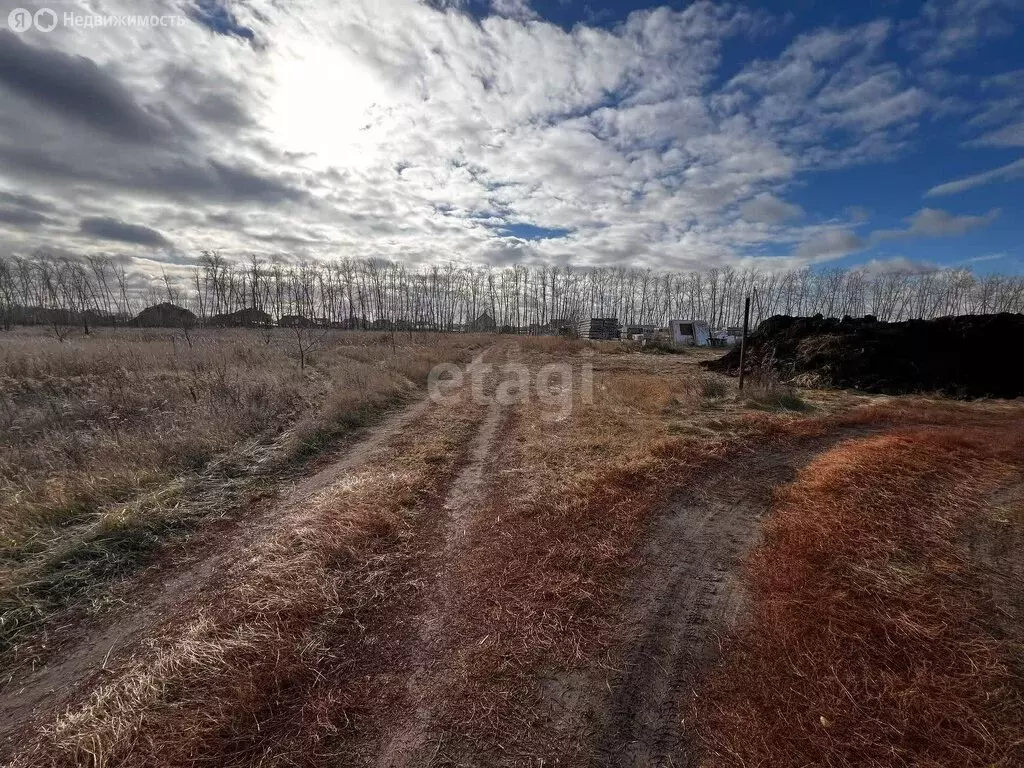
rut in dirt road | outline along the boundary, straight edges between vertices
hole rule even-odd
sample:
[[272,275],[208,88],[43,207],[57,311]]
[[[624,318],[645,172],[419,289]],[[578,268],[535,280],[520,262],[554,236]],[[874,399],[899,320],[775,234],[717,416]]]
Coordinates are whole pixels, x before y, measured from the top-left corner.
[[793,479],[798,469],[809,461],[816,451],[775,448],[735,459],[674,499],[651,533],[642,556],[643,565],[630,588],[623,624],[632,643],[626,650],[621,672],[606,682],[605,699],[600,704],[594,720],[594,765],[604,768],[660,768],[692,765],[682,722],[684,704],[691,693],[698,672],[715,657],[719,638],[739,609],[742,600],[733,575],[758,536],[760,519],[768,512],[774,488]]
[[431,670],[438,657],[445,655],[444,629],[456,586],[446,572],[459,547],[473,516],[473,511],[483,505],[485,488],[485,467],[500,426],[503,410],[500,406],[492,405],[477,434],[470,451],[469,462],[456,477],[444,506],[446,514],[442,551],[438,554],[435,574],[436,592],[423,616],[419,620],[419,652],[408,683],[408,693],[412,709],[393,730],[393,735],[383,748],[375,764],[380,768],[402,768],[426,764],[431,758],[431,751],[436,749],[429,743],[432,715],[431,699],[444,684],[434,678]]
[[[445,633],[459,586],[452,578],[450,571],[478,511],[486,506],[489,490],[489,474],[498,443],[507,425],[508,409],[495,400],[491,402],[470,446],[466,464],[462,466],[448,490],[443,506],[442,538],[439,549],[432,558],[433,590],[423,614],[418,619],[418,641],[414,664],[406,687],[410,710],[390,726],[391,736],[384,742],[374,765],[378,768],[403,768],[430,764],[437,755],[438,745],[431,741],[435,699],[445,686],[435,668],[451,654],[450,642]],[[494,389],[492,380],[487,389]]]

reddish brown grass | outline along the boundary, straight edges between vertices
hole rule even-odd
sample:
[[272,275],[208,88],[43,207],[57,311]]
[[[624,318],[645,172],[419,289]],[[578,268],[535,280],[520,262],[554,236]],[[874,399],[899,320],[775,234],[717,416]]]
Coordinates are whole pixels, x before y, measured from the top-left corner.
[[750,604],[749,624],[727,647],[724,664],[712,674],[692,713],[710,766],[986,766],[1019,764],[1024,757],[1024,704],[1014,686],[1010,661],[984,622],[991,609],[976,588],[979,578],[965,554],[963,528],[982,509],[985,497],[1024,463],[1024,433],[1018,420],[982,429],[913,429],[844,443],[817,459],[779,497],[762,546],[751,556],[746,572]]
[[[453,538],[444,521],[452,487],[488,407],[433,405],[362,465],[292,516],[268,524],[252,545],[238,551],[216,588],[174,608],[184,619],[147,631],[148,642],[64,714],[45,717],[41,737],[18,746],[17,766],[473,765],[580,764],[590,759],[581,741],[559,740],[541,687],[544,676],[590,672],[613,654],[618,612],[638,546],[661,500],[709,463],[742,453],[748,440],[785,441],[825,434],[837,426],[887,424],[901,415],[857,406],[842,415],[750,412],[730,387],[709,399],[704,375],[675,361],[639,355],[589,355],[596,371],[594,404],[578,401],[568,419],[552,421],[538,402],[506,410],[496,422],[494,451],[483,460],[485,485],[464,512],[467,530]],[[769,539],[789,564],[773,574],[769,555],[758,555],[764,588],[813,589],[773,608],[756,608],[772,640],[863,642],[851,650],[833,645],[806,670],[790,646],[764,661],[742,642],[713,688],[704,726],[712,760],[735,764],[790,765],[787,749],[810,764],[824,755],[808,738],[822,714],[829,722],[823,740],[849,737],[870,764],[880,701],[894,700],[908,708],[890,728],[923,727],[926,712],[902,695],[932,689],[906,685],[909,644],[866,684],[857,677],[879,655],[909,637],[920,643],[952,631],[952,662],[962,663],[965,646],[985,687],[1003,667],[990,643],[929,612],[940,609],[963,621],[959,586],[972,576],[943,538],[1015,461],[1010,437],[988,446],[981,431],[942,440],[919,431],[865,442],[817,462],[786,497]],[[800,675],[833,673],[862,703],[855,710],[834,686],[818,695]],[[560,341],[528,359],[534,366],[588,351],[586,345]],[[882,623],[869,612],[851,613],[854,634],[846,633],[842,612],[862,601],[895,614]],[[796,747],[782,742],[788,717],[808,727]],[[930,668],[915,671],[914,683],[946,672]],[[996,717],[964,721],[979,726],[1006,725]],[[757,745],[774,739],[779,750],[765,757]],[[790,715],[776,713],[783,696],[792,696]],[[1011,711],[1009,701],[992,700],[996,713]],[[897,502],[907,485],[909,509]],[[864,519],[871,535],[857,538]],[[367,352],[346,350],[357,361]]]

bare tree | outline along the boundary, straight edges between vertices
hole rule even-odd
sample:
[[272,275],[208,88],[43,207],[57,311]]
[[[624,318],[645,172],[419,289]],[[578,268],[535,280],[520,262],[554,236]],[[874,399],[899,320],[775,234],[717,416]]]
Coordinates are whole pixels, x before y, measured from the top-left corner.
[[297,323],[292,326],[300,362],[300,371],[304,371],[306,366],[309,353],[322,341],[329,331],[329,328],[321,328],[317,329],[301,323]]

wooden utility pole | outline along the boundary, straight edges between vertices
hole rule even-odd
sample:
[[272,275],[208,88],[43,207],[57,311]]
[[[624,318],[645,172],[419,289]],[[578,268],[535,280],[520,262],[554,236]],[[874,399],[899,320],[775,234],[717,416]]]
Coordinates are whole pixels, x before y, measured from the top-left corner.
[[739,370],[739,391],[743,390],[744,381],[745,349],[749,323],[750,297],[748,296],[745,300],[744,316],[741,343]]

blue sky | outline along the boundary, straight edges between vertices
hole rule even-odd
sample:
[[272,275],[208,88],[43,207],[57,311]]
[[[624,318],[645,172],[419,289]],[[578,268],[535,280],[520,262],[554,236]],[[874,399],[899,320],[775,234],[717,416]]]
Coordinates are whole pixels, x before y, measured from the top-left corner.
[[61,24],[55,31],[0,29],[0,239],[10,252],[112,253],[131,262],[139,279],[185,274],[202,249],[279,259],[377,257],[407,262],[528,263],[635,266],[655,269],[843,267],[908,270],[966,267],[979,272],[1024,273],[1021,223],[1024,217],[1024,0],[952,0],[864,2],[661,3],[542,0],[299,0],[286,4],[262,0],[50,0],[0,0],[0,28],[14,6],[81,16],[157,15],[170,21],[160,25]]

